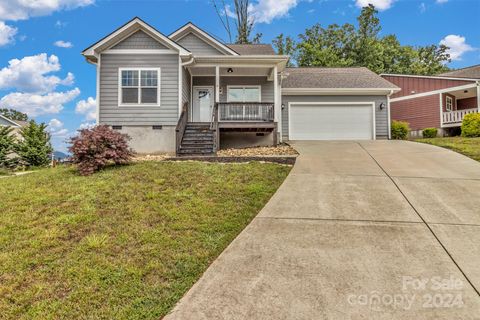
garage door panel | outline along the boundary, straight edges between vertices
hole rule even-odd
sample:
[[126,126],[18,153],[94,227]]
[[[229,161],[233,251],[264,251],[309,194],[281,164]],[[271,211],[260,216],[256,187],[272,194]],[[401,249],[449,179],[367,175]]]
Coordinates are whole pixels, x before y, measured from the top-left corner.
[[373,131],[373,111],[372,105],[368,104],[355,105],[347,104],[343,105],[325,104],[299,104],[291,103],[290,108],[290,140],[365,140],[372,139]]

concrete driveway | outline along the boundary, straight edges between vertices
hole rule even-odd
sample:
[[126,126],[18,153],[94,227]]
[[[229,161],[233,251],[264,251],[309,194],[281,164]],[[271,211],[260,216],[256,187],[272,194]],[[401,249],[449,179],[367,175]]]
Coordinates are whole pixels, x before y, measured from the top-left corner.
[[373,141],[369,142],[298,142],[294,144],[300,154],[291,174],[263,210],[207,270],[166,319],[440,319],[480,319],[480,163],[450,151],[432,146],[402,141]]

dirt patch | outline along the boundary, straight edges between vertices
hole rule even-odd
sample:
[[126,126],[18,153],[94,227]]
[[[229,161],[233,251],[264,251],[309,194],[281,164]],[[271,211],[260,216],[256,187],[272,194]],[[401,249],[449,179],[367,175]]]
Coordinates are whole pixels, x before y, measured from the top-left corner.
[[216,153],[218,157],[247,157],[270,156],[295,156],[299,154],[290,146],[286,144],[282,144],[275,147],[259,147],[236,149],[228,149],[220,150]]
[[172,157],[172,155],[166,154],[147,155],[144,155],[138,154],[134,156],[132,160],[134,162],[153,161],[163,161]]

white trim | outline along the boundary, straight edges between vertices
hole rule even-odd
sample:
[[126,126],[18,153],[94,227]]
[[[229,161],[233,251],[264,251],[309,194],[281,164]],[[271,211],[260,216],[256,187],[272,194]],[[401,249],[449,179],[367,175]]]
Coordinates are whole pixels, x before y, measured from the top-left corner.
[[[191,52],[182,47],[169,38],[164,35],[157,30],[147,24],[139,18],[135,18],[122,27],[118,29],[100,41],[89,47],[82,52],[83,56],[97,57],[98,53],[94,51],[103,45],[127,32],[131,29],[136,29],[128,34],[132,34],[137,31],[141,30],[145,32],[157,40],[157,41],[162,42],[168,47],[174,49],[182,55],[191,55]],[[117,44],[125,38],[121,38],[113,44]]]
[[391,99],[391,102],[394,102],[406,100],[413,99],[421,97],[429,96],[441,93],[445,93],[448,92],[461,90],[473,88],[475,87],[475,84],[467,84],[469,85],[465,85],[454,87],[450,87],[448,88],[435,90],[421,93],[405,96],[400,97]]
[[291,129],[291,106],[294,105],[348,105],[371,105],[372,107],[372,129],[373,131],[372,140],[376,140],[376,117],[375,102],[288,102],[288,137],[290,141]]
[[101,54],[99,54],[96,66],[96,113],[96,124],[99,125],[100,123],[100,79],[101,71]]
[[437,94],[439,95],[439,99],[440,115],[440,126],[443,127],[443,94],[441,93]]
[[282,95],[329,95],[333,94],[336,95],[356,95],[360,94],[365,95],[385,95],[391,92],[397,92],[401,90],[400,88],[282,88]]
[[178,58],[179,64],[178,73],[179,71],[178,78],[178,93],[179,91],[178,98],[178,106],[179,110],[178,117],[179,119],[182,112],[183,102],[183,70],[182,63],[180,55]]
[[221,100],[219,99],[220,93],[220,69],[218,65],[216,66],[215,67],[215,98],[214,96],[215,103],[217,103]]
[[[206,85],[204,86],[200,85],[198,86],[192,86],[191,92],[192,94],[191,110],[190,115],[191,113],[191,117],[190,117],[192,122],[196,122],[194,119],[194,99],[193,92],[197,89],[206,89],[211,90],[212,94],[214,94],[214,91],[215,87]],[[215,98],[213,102],[215,103]]]
[[[161,68],[139,67],[128,67],[124,68],[118,68],[118,107],[158,107],[161,105],[160,100],[161,96],[160,91],[161,93]],[[135,104],[136,103],[122,103],[122,71],[138,71],[139,75],[139,82],[137,87],[130,87],[133,88],[138,88],[138,99],[139,103]],[[157,103],[141,103],[141,87],[142,89],[141,82],[141,71],[157,71]],[[143,88],[149,88],[148,86]]]
[[[278,85],[278,69],[276,65],[273,69],[273,73],[274,91],[274,120],[277,124],[277,136],[279,131],[281,134],[281,124],[279,124],[281,121],[281,105],[279,104]],[[277,139],[278,141],[278,137],[274,137]],[[261,93],[261,88],[260,91]]]
[[[239,54],[207,33],[192,23],[189,23],[184,26],[170,34],[168,37],[175,41],[178,41],[186,36],[191,33],[194,34],[194,32],[198,33],[200,36],[199,38],[214,47],[220,48],[222,50],[235,56],[238,56]],[[193,31],[188,32],[187,29],[192,29]],[[185,34],[181,35],[182,33],[185,32]],[[182,36],[177,37],[178,35]]]
[[478,82],[476,83],[477,89],[476,87],[477,91],[477,105],[479,113],[480,113],[480,82]]
[[478,79],[466,78],[445,77],[443,76],[427,76],[417,75],[397,74],[380,74],[380,76],[385,76],[402,77],[421,78],[434,79],[445,80],[464,81],[478,81]]
[[193,121],[193,102],[193,76],[189,70],[190,78],[190,100],[189,104],[190,112],[189,111],[190,116],[190,120]]
[[391,137],[391,112],[390,107],[391,109],[390,102],[390,95],[388,95],[387,98],[387,122],[388,138],[390,141]]
[[[262,86],[260,85],[251,85],[245,84],[247,85],[227,85],[227,90],[226,94],[227,102],[232,102],[229,98],[229,89],[232,88],[244,88],[242,89],[249,88],[257,88],[259,92],[259,94],[258,101],[240,101],[243,102],[262,102]],[[232,101],[235,102],[240,102],[238,101]]]
[[[446,112],[449,112],[454,111],[454,101],[452,97],[446,95],[445,98],[445,104]],[[448,108],[449,100],[450,102],[450,109]]]
[[108,49],[101,52],[104,54],[177,54],[179,53],[175,51],[170,49]]
[[23,127],[14,121],[0,114],[0,118],[5,120],[6,121],[11,123],[20,128],[21,127]]

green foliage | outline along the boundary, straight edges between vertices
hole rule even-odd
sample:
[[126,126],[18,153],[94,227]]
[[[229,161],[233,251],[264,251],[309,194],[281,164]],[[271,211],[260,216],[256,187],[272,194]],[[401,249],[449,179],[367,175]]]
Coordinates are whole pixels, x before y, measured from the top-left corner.
[[28,121],[28,117],[27,114],[22,113],[13,109],[3,108],[4,109],[0,109],[0,114],[6,117],[11,120],[16,121]]
[[391,126],[391,135],[392,139],[399,140],[406,140],[408,136],[410,130],[408,122],[399,121],[393,120]]
[[7,167],[8,165],[8,155],[13,152],[14,145],[15,141],[14,137],[12,133],[13,132],[13,128],[4,126],[0,126],[0,167]]
[[437,128],[425,128],[422,132],[422,137],[425,138],[434,138],[436,137],[438,132]]
[[414,141],[430,144],[449,149],[462,154],[471,158],[475,160],[480,161],[480,138],[474,138],[452,137],[439,137],[431,139],[418,139]]
[[292,57],[288,62],[287,66],[292,66],[293,64],[292,59],[295,53],[296,48],[295,47],[296,45],[294,40],[289,36],[285,37],[283,33],[279,35],[272,41],[272,43],[278,55],[288,55]]
[[299,66],[345,67],[358,66],[364,66],[377,73],[397,73],[431,75],[440,73],[448,70],[444,63],[450,61],[447,46],[441,45],[416,46],[402,46],[395,35],[380,36],[381,26],[377,10],[370,5],[363,8],[358,18],[358,28],[348,23],[341,26],[334,24],[324,28],[319,24],[314,25],[299,36],[299,41],[295,47],[294,56]]
[[22,128],[20,132],[21,138],[17,145],[15,147],[15,151],[24,163],[29,166],[45,166],[49,164],[51,154],[53,151],[50,141],[50,136],[46,130],[47,126],[43,123],[39,124],[32,120],[29,125]]
[[465,115],[462,124],[461,128],[463,137],[480,137],[480,113],[471,113],[473,114],[469,114]]

